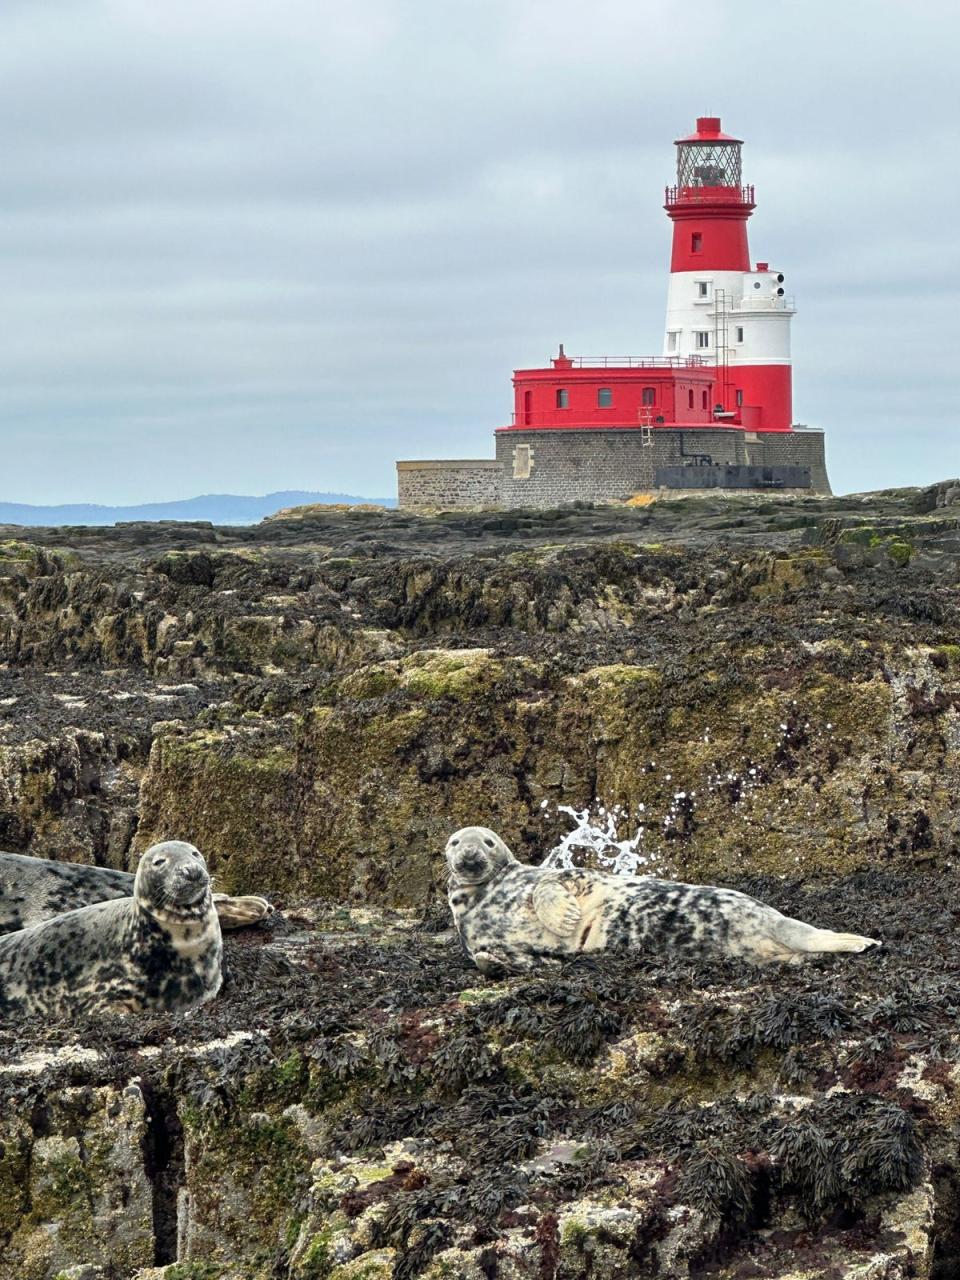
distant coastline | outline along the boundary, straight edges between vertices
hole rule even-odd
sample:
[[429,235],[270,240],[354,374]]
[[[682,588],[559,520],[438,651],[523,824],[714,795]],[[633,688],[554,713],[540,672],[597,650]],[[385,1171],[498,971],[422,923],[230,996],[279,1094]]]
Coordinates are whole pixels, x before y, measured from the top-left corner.
[[303,491],[279,491],[260,496],[211,494],[188,499],[124,506],[113,506],[85,503],[44,506],[0,501],[0,525],[43,526],[108,526],[119,522],[142,521],[206,521],[221,525],[245,525],[254,524],[283,508],[312,504],[337,504],[354,505],[367,503],[391,507],[396,507],[396,498],[368,497],[336,493]]

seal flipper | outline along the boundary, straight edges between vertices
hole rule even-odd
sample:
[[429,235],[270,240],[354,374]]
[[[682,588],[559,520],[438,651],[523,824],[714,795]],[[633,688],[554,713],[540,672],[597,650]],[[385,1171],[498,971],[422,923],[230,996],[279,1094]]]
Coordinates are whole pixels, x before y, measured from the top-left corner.
[[560,960],[550,956],[536,955],[515,948],[499,947],[495,950],[489,948],[468,954],[477,968],[487,976],[498,977],[506,973],[516,973],[534,971],[555,971],[561,968]]
[[236,897],[224,894],[213,894],[213,902],[223,930],[236,929],[256,924],[273,913],[274,907],[265,899],[258,896],[244,896]]
[[821,929],[798,920],[777,914],[766,931],[767,943],[758,947],[757,951],[762,959],[785,959],[789,962],[796,962],[808,954],[861,953],[883,946],[881,940],[851,933],[836,932],[828,929]]
[[531,905],[540,923],[551,932],[562,937],[572,934],[580,921],[582,913],[575,897],[561,882],[557,877],[545,876],[538,881],[531,894]]

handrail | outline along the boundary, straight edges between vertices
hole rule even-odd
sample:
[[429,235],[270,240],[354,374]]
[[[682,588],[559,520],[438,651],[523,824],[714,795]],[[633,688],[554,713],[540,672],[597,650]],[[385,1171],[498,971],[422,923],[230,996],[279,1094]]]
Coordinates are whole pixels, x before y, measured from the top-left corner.
[[554,368],[562,371],[563,367],[590,368],[669,368],[702,366],[711,362],[700,356],[692,355],[688,356],[645,357],[615,357],[611,356],[593,357],[565,357],[563,364],[554,360]]
[[769,310],[796,310],[794,295],[757,297],[744,294],[742,298],[730,304],[726,313],[731,316],[742,312]]
[[731,202],[732,197],[739,204],[755,204],[754,194],[755,189],[753,184],[741,186],[666,186],[665,191],[665,205],[669,207],[680,204]]
[[511,423],[495,430],[522,433],[524,429],[537,429],[561,432],[568,430],[578,430],[655,431],[663,429],[678,430],[744,430],[740,421],[719,420],[712,417],[706,422],[694,422],[658,421],[660,410],[655,410],[655,416],[651,422],[625,421],[621,416],[612,421],[583,420],[571,421],[557,421],[558,415],[541,414],[535,410],[525,415],[523,411],[511,413]]

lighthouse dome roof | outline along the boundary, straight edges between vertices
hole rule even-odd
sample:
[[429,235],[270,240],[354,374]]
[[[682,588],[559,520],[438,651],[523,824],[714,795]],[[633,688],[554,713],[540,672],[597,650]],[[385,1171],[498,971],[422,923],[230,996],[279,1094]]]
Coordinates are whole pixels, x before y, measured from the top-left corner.
[[676,145],[699,142],[704,143],[717,142],[742,143],[742,139],[736,138],[721,131],[721,117],[706,116],[708,117],[698,117],[696,121],[696,132],[675,140]]

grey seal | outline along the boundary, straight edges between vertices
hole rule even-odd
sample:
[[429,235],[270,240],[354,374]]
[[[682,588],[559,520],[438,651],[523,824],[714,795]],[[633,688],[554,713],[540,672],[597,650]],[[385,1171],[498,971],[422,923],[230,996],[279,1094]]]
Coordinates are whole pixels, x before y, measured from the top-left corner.
[[212,901],[209,873],[200,851],[186,842],[168,841],[150,847],[139,860],[133,894],[73,910],[0,938],[0,1017],[31,1015],[59,1017],[108,1012],[128,1013],[149,1010],[176,1012],[187,1010],[215,996],[221,985],[222,938],[218,916]]
[[[0,851],[0,934],[26,928],[63,913],[96,903],[133,896],[135,877],[133,873],[101,867],[42,859]],[[267,900],[258,896],[231,896],[214,893],[213,900],[223,930],[233,929],[253,924],[271,914],[273,909]]]
[[559,870],[521,864],[497,833],[485,827],[466,827],[454,833],[447,842],[445,856],[449,872],[448,898],[456,927],[468,955],[482,971],[535,969],[551,965],[551,958],[584,952],[634,950],[694,957],[729,956],[761,963],[775,961],[798,963],[811,954],[863,951],[882,944],[872,938],[817,928],[788,916],[742,893],[725,888],[595,872],[587,869]]

